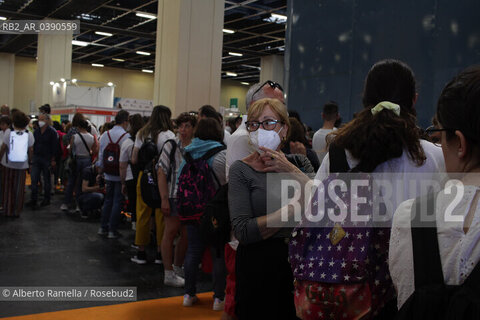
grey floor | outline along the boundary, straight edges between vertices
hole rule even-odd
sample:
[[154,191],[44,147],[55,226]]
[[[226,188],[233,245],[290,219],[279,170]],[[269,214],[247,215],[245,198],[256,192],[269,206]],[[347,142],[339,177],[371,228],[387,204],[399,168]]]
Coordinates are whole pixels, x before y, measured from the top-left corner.
[[[64,213],[59,209],[63,195],[54,195],[50,206],[35,210],[24,208],[20,218],[7,218],[0,214],[0,286],[26,286],[33,287],[46,286],[61,287],[68,286],[87,287],[136,286],[138,300],[155,299],[165,297],[183,295],[183,289],[163,286],[163,266],[152,263],[156,254],[153,243],[147,250],[148,265],[136,265],[129,260],[136,252],[131,246],[134,241],[134,233],[131,229],[131,224],[125,221],[119,230],[122,235],[119,239],[112,240],[96,235],[99,225],[99,219],[82,220],[76,213]],[[120,303],[118,302],[83,302],[67,301],[65,302],[0,302],[0,317],[13,316]],[[197,286],[198,293],[212,290],[211,277],[201,273]],[[29,196],[29,191],[27,191],[26,202]]]

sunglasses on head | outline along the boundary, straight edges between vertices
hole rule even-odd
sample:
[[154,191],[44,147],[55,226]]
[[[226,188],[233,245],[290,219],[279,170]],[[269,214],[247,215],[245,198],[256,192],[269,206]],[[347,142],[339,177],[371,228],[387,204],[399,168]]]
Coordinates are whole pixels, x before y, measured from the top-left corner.
[[268,80],[264,83],[253,93],[252,98],[261,90],[268,84],[274,91],[277,87],[280,91],[284,92],[283,88],[282,87],[279,83],[269,80]]

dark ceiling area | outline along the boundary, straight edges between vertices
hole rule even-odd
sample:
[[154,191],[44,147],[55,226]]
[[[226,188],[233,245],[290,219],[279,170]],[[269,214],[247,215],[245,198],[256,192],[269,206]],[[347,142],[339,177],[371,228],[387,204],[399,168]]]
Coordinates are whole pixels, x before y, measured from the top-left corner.
[[[120,0],[0,0],[0,16],[12,20],[39,20],[45,18],[71,20],[80,20],[80,33],[74,36],[74,40],[86,42],[86,46],[72,45],[72,62],[88,64],[101,64],[105,66],[139,70],[154,70],[155,60],[156,19],[143,16],[141,14],[157,14],[157,0],[148,1]],[[283,55],[285,40],[285,19],[276,15],[286,15],[286,0],[225,0],[222,66],[222,78],[251,83],[259,81],[261,57],[274,54]],[[36,57],[37,35],[0,34],[0,51],[26,57]],[[150,55],[137,54],[138,51],[149,53]]]

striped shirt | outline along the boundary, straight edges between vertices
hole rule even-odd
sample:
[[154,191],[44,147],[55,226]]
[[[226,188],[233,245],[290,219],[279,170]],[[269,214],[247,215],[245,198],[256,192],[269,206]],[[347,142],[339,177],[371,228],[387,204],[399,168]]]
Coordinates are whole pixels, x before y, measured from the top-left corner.
[[157,165],[157,169],[161,167],[165,175],[168,175],[168,172],[171,170],[170,178],[168,184],[169,198],[176,198],[178,186],[177,182],[176,184],[178,173],[179,175],[178,169],[183,159],[183,152],[184,150],[179,139],[175,137],[175,141],[177,146],[175,153],[175,161],[171,163],[170,161],[170,157],[172,149],[172,143],[165,143],[162,149]]

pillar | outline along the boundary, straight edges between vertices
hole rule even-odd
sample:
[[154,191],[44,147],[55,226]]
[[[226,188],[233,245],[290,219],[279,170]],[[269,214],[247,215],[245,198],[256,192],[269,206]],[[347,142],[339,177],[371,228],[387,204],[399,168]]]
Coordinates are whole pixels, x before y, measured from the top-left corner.
[[10,108],[14,107],[14,75],[15,55],[7,53],[0,53],[0,70],[2,70],[2,77],[0,77],[0,105],[9,104]]
[[260,83],[270,80],[277,82],[284,86],[284,57],[277,55],[272,55],[268,56],[261,57],[261,64]]
[[52,106],[54,106],[53,96],[58,87],[53,87],[50,83],[51,81],[60,83],[60,78],[71,79],[72,42],[72,34],[38,34],[37,57],[37,76],[36,81],[35,104],[36,109],[47,102]]
[[154,105],[162,104],[171,108],[174,117],[183,112],[195,110],[206,103],[218,108],[220,101],[221,67],[222,45],[223,38],[224,0],[158,0],[158,8],[155,69],[154,86]]

